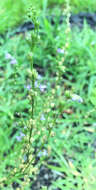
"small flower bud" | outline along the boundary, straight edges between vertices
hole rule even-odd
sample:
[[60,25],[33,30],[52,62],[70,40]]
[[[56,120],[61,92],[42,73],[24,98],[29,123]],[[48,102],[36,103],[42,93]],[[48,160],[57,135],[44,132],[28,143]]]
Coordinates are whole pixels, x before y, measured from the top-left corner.
[[29,52],[28,56],[29,60],[32,60],[33,58],[33,53],[31,52]]
[[70,91],[68,90],[65,91],[65,96],[68,97],[70,97]]
[[38,74],[36,70],[34,68],[32,71],[32,76],[34,76],[35,80],[38,76]]

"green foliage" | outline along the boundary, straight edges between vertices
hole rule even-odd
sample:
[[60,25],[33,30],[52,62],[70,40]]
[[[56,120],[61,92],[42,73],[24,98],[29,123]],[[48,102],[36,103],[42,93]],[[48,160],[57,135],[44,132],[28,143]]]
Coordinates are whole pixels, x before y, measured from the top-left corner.
[[[62,190],[82,189],[92,190],[96,190],[96,155],[95,151],[96,137],[96,116],[95,112],[96,104],[96,55],[96,34],[85,23],[83,31],[81,31],[75,27],[71,32],[69,29],[68,23],[59,24],[59,16],[62,11],[59,7],[66,1],[39,1],[36,7],[41,8],[39,13],[32,7],[28,9],[30,2],[26,3],[26,0],[22,1],[20,0],[12,4],[11,0],[1,1],[0,31],[3,32],[9,29],[9,31],[23,21],[26,17],[25,13],[29,10],[27,19],[30,19],[34,22],[35,30],[25,34],[16,35],[10,38],[6,36],[0,39],[0,91],[0,145],[1,149],[0,154],[0,188],[5,189],[3,185],[7,183],[6,189],[13,189],[12,184],[13,182],[17,182],[22,190],[29,188],[30,177],[35,178],[43,161],[44,161],[46,157],[54,164],[45,164],[54,171],[58,173],[58,179],[55,180],[49,188],[50,190],[54,190],[58,187]],[[77,12],[85,10],[87,11],[95,10],[94,1],[77,1],[73,0],[71,4],[72,11]],[[46,18],[46,13],[51,12],[55,10],[59,10],[53,27]],[[41,154],[39,162],[34,164],[35,160],[39,153]],[[39,25],[36,15],[40,15],[39,21],[41,27],[38,32]],[[42,153],[44,149],[48,153],[44,156]],[[54,7],[50,12],[47,7],[49,8]],[[42,190],[48,187],[42,186]],[[23,176],[24,181],[20,180]],[[42,75],[38,77],[38,73]],[[34,4],[38,2],[35,0]]]
[[0,26],[0,32],[4,32],[9,29],[11,28],[9,27],[14,27],[14,26],[22,21],[24,14],[23,16],[24,12],[24,2],[21,0],[19,1],[17,0],[14,4],[13,1],[9,0],[5,0],[1,2],[0,9],[0,21],[1,19]]
[[[64,80],[62,88],[62,93],[65,92],[63,97],[59,95],[57,99],[59,100],[54,103],[57,107],[59,116],[56,122],[55,137],[50,140],[50,146],[52,150],[52,154],[54,158],[53,165],[48,165],[50,168],[59,172],[59,179],[54,182],[51,188],[52,190],[57,188],[69,190],[70,189],[95,189],[96,186],[95,177],[96,168],[95,163],[96,159],[94,153],[94,143],[96,138],[95,131],[96,131],[95,126],[95,118],[96,120],[95,113],[95,95],[96,97],[95,88],[95,69],[93,69],[95,66],[95,46],[94,42],[96,37],[95,33],[89,27],[85,25],[84,29],[81,32],[75,28],[74,32],[72,32],[71,37],[71,42],[68,50],[68,54],[65,61],[65,65],[66,71],[64,75]],[[78,99],[76,95],[72,102],[71,98],[73,92],[80,95],[83,99],[84,102],[78,103]],[[72,88],[68,92],[68,88]],[[58,167],[54,166],[54,165],[58,164]]]
[[[39,14],[39,17],[42,13],[46,12],[45,13],[51,12],[49,13],[52,14],[57,15],[58,12],[63,13],[66,7],[66,0],[53,0],[55,1],[49,0],[42,0],[38,2],[38,0],[34,0],[34,2],[31,0],[18,0],[13,3],[13,1],[11,0],[2,0],[0,6],[0,33],[7,32],[5,31],[11,30],[25,20],[25,15],[27,11],[28,6],[29,6],[31,2],[33,6],[35,6]],[[71,3],[71,12],[75,12],[76,13],[82,11],[88,12],[87,11],[93,12],[91,11],[96,11],[95,0],[89,1],[91,0],[84,0],[86,1],[78,0],[73,0],[69,3]]]
[[72,11],[76,13],[80,12],[81,11],[92,12],[96,11],[95,6],[95,0],[92,1],[88,0],[83,1],[81,0],[76,1],[78,0],[72,0],[70,3],[72,7]]

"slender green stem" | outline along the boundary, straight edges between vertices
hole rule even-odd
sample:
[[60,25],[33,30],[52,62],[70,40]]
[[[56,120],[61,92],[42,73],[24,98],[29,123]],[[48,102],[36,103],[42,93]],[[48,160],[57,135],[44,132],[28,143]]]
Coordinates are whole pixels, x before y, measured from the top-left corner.
[[[32,93],[31,98],[31,110],[32,108],[31,117],[32,121],[34,118],[34,95]],[[34,90],[34,75],[32,75],[31,80],[31,84],[33,92]],[[30,131],[29,142],[30,144],[30,138],[31,140],[33,126],[33,122],[32,122]],[[33,69],[33,59],[31,62],[31,73]]]

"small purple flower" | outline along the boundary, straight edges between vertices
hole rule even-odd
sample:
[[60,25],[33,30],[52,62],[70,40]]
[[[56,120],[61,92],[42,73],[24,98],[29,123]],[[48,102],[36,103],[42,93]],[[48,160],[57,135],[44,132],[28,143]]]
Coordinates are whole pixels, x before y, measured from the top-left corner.
[[12,59],[10,63],[10,64],[15,65],[13,64],[17,64],[17,63],[16,59]]
[[37,79],[40,80],[42,79],[42,77],[39,73]]
[[42,150],[44,151],[40,151],[38,154],[39,157],[43,156],[47,156],[48,154],[47,150]]
[[28,86],[24,85],[24,89],[25,88],[29,90],[31,89],[31,85],[30,84],[26,85]]
[[16,136],[16,140],[19,141],[21,141],[21,137],[20,136]]
[[45,88],[46,90],[46,85],[44,85],[40,84],[39,88],[41,92],[44,92]]
[[17,141],[19,141],[20,142],[25,135],[24,133],[20,132],[20,135],[16,136]]
[[25,134],[21,132],[20,131],[20,136],[23,137],[25,136]]
[[7,53],[6,52],[5,57],[7,60],[10,60],[10,64],[17,64],[17,61],[16,60],[11,54]]
[[7,59],[12,59],[12,58],[11,54],[7,53],[6,52],[5,56],[6,59],[9,60]]
[[27,85],[27,89],[30,90],[31,89],[31,85],[29,85],[31,84]]
[[64,54],[64,49],[58,48],[57,51],[59,53]]
[[77,102],[82,103],[83,101],[83,100],[79,95],[75,94],[73,94],[72,97],[72,101],[79,101]]
[[35,81],[35,87],[38,87],[38,83],[39,82]]
[[40,120],[44,121],[45,119],[44,115],[42,113]]

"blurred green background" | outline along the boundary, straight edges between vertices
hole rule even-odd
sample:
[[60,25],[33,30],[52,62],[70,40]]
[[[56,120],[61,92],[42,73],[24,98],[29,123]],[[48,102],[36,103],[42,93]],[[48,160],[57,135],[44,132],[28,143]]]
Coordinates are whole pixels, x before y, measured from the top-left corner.
[[[47,12],[51,12],[49,13],[52,14],[56,15],[58,9],[62,14],[62,12],[66,6],[66,0],[39,0],[41,1],[35,0],[16,0],[4,0],[0,2],[0,31],[2,32],[14,27],[24,21],[26,12],[28,7],[30,3],[34,6],[35,6],[39,14],[39,16],[43,14],[41,13],[45,13],[44,12],[47,7]],[[94,0],[83,0],[85,1],[79,0],[71,0],[70,2],[71,8],[71,12],[73,13],[77,13],[81,11],[89,12],[93,12],[96,11],[96,1]]]

